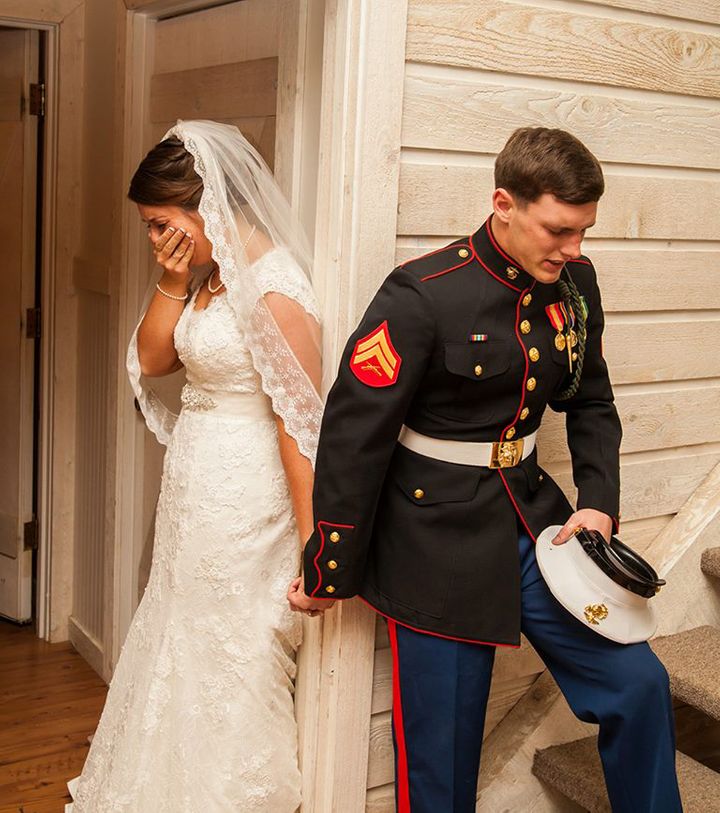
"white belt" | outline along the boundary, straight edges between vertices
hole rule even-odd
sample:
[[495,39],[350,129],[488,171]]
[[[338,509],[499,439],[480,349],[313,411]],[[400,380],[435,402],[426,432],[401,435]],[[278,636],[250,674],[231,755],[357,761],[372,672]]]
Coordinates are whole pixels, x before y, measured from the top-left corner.
[[403,425],[398,441],[407,448],[419,454],[449,463],[497,468],[505,468],[514,466],[529,456],[535,448],[537,432],[522,438],[500,442],[470,442],[442,439],[422,435]]
[[184,411],[199,412],[211,412],[218,415],[227,415],[254,421],[268,421],[273,419],[273,412],[270,398],[262,391],[254,392],[240,392],[208,390],[189,382],[184,385],[181,394],[181,400]]

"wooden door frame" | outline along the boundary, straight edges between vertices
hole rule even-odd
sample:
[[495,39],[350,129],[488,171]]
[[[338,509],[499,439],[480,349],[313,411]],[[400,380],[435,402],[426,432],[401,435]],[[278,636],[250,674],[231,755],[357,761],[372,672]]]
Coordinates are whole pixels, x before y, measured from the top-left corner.
[[74,364],[76,313],[72,297],[68,295],[72,281],[72,260],[79,234],[77,212],[81,203],[78,184],[82,120],[78,114],[76,100],[60,89],[60,76],[64,88],[82,87],[82,55],[80,46],[83,30],[83,4],[76,0],[5,0],[0,5],[0,22],[3,26],[40,30],[46,33],[46,103],[43,184],[41,301],[42,331],[40,343],[40,432],[37,464],[39,533],[38,541],[36,615],[38,637],[54,641],[66,639],[72,602],[75,416],[74,409],[75,389]]
[[[317,176],[320,94],[323,67],[319,45],[323,43],[326,0],[282,0],[280,40],[282,44],[278,67],[278,101],[275,176],[310,234],[314,231]],[[111,665],[115,663],[134,611],[137,568],[128,539],[138,539],[142,531],[141,496],[142,478],[138,476],[138,465],[142,457],[143,436],[130,398],[120,396],[118,400],[117,429],[116,497]],[[157,19],[179,11],[194,11],[226,3],[210,3],[206,0],[151,2],[126,0],[124,73],[125,99],[123,177],[128,179],[143,154],[151,69],[152,27]],[[304,810],[313,810],[316,741],[319,707],[321,633],[318,624],[306,624],[305,641],[299,666],[296,706],[300,733],[300,759],[304,767]],[[125,341],[135,324],[139,307],[139,272],[145,267],[147,247],[130,206],[124,202],[121,221],[122,247],[119,300],[118,393],[128,393],[124,361]]]
[[[346,340],[380,283],[395,265],[401,133],[408,0],[327,0],[322,103],[315,254],[315,266],[320,282],[325,324],[324,364],[336,365]],[[376,615],[357,599],[338,602],[315,629],[311,652],[301,651],[301,667],[305,658],[320,661],[315,692],[317,725],[312,776],[303,777],[315,790],[308,809],[316,813],[360,813],[366,809],[367,782],[374,661]]]

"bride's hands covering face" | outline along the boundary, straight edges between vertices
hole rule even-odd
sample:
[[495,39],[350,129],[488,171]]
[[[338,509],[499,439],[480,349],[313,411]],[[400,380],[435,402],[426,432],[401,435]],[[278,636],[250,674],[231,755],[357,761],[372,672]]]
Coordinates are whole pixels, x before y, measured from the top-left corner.
[[168,226],[154,244],[153,249],[157,262],[167,274],[186,279],[190,272],[190,263],[195,251],[195,242],[191,233],[179,228]]
[[212,263],[212,245],[205,235],[203,219],[197,211],[184,209],[177,206],[154,206],[138,204],[138,211],[147,228],[148,237],[152,245],[157,261],[169,275],[178,276],[186,282],[189,272],[209,267]]

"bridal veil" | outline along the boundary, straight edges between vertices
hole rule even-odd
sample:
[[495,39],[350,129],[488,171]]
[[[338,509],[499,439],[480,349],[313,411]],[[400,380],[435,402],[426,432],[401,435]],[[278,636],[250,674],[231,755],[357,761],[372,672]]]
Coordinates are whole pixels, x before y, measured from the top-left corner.
[[[199,211],[232,310],[261,379],[263,391],[270,397],[275,414],[281,418],[288,434],[295,439],[301,453],[314,463],[322,412],[321,389],[321,337],[319,317],[313,294],[310,250],[299,223],[263,159],[236,127],[209,121],[180,121],[163,136],[179,138],[194,160],[194,166],[204,185]],[[142,377],[138,355],[136,330],[128,349],[127,366],[133,388],[148,427],[164,445],[169,441],[176,418]],[[281,250],[294,269],[293,285],[283,287],[283,294],[275,293],[262,277],[257,255],[258,244],[263,252]]]

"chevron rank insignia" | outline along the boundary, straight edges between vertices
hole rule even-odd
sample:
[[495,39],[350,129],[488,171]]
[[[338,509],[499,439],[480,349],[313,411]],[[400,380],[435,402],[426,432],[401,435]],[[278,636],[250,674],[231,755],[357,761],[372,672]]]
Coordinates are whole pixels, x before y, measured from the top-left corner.
[[386,387],[396,383],[402,360],[400,356],[395,349],[390,338],[386,321],[368,335],[357,342],[350,360],[350,368],[355,376],[363,383],[372,387]]

